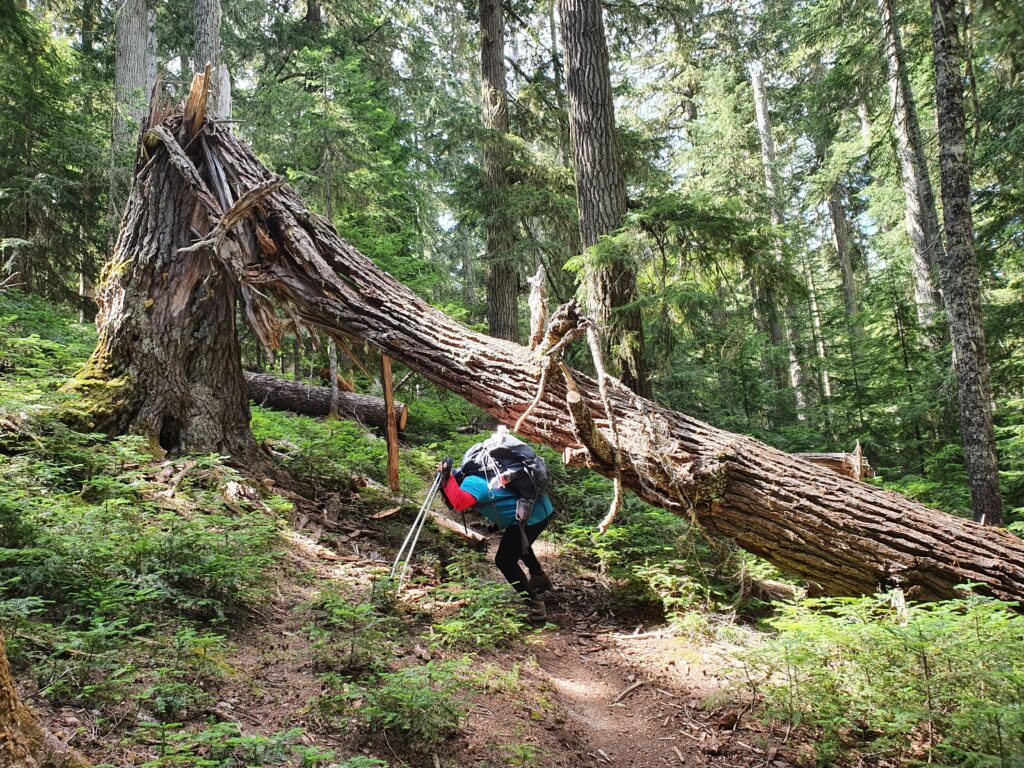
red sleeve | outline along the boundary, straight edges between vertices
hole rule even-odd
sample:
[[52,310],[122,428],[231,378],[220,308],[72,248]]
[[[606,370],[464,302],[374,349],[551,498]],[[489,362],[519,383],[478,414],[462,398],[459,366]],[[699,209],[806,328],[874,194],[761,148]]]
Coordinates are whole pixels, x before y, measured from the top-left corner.
[[462,512],[468,509],[477,503],[477,499],[471,494],[461,489],[458,483],[454,477],[450,475],[445,483],[442,487],[442,491],[454,510],[458,512]]

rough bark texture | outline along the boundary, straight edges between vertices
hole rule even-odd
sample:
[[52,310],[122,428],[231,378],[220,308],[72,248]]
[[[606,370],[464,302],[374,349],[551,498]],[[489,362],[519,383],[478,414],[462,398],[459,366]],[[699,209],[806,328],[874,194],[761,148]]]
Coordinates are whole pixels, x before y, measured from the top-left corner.
[[906,224],[912,247],[914,292],[919,324],[926,330],[933,326],[942,307],[942,298],[935,280],[943,249],[933,190],[926,158],[915,101],[905,64],[900,32],[892,0],[878,0],[888,74],[893,127],[906,204]]
[[4,635],[0,631],[0,766],[7,768],[86,768],[90,765],[78,752],[70,748],[44,728],[34,713],[23,704],[17,694],[6,654]]
[[[170,452],[222,452],[244,460],[259,461],[259,451],[249,429],[250,414],[240,361],[240,349],[235,326],[236,285],[206,248],[182,251],[194,242],[193,229],[203,234],[210,229],[208,222],[196,217],[196,196],[165,151],[157,151],[137,176],[123,219],[120,235],[98,291],[98,344],[87,364],[66,387],[83,395],[75,416],[88,429],[119,434],[131,432],[147,436],[154,447]],[[190,157],[183,150],[176,163],[202,166],[207,173],[217,174],[205,156],[203,139],[189,140],[195,133],[179,120],[173,138],[162,125],[147,134],[150,152],[162,144],[155,137],[161,133],[170,143],[189,145]],[[206,202],[221,210],[221,204],[213,196]]]
[[328,340],[329,360],[330,399],[329,404],[329,415],[336,418],[339,414],[339,398],[341,389],[339,385],[337,345],[333,338]]
[[822,401],[828,401],[832,395],[831,376],[830,376],[818,301],[818,290],[810,264],[805,260],[802,266],[808,295],[808,307],[812,333],[818,364],[818,373],[819,393]]
[[398,432],[396,422],[395,405],[393,395],[393,385],[391,359],[386,355],[381,355],[381,378],[385,404],[385,416],[387,447],[387,478],[390,490],[396,494],[400,491]]
[[960,35],[963,6],[958,0],[931,0],[941,183],[946,250],[940,254],[940,272],[954,351],[953,359],[958,388],[966,467],[971,487],[972,506],[976,520],[992,525],[1003,525],[1002,507],[994,436],[990,376],[982,319],[979,277],[975,249],[971,205],[970,161],[967,151],[967,135],[963,102],[963,73],[964,55]]
[[[331,388],[307,385],[273,375],[246,371],[244,374],[247,392],[250,399],[259,405],[278,410],[283,410],[310,416],[329,416],[331,408]],[[387,423],[385,400],[381,398],[359,393],[339,391],[337,416],[353,420],[370,427],[385,428]],[[395,401],[395,424],[400,431],[407,427],[408,411],[404,403]]]
[[[601,237],[613,233],[622,226],[627,206],[625,181],[619,158],[607,46],[600,0],[560,0],[561,23],[571,145],[575,175],[582,247],[594,247]],[[586,283],[588,308],[602,330],[607,357],[610,350],[625,384],[635,392],[649,397],[651,391],[644,356],[644,337],[641,311],[633,305],[637,297],[635,269],[618,257],[587,268]]]
[[514,257],[515,223],[508,213],[508,204],[505,193],[509,185],[507,169],[510,159],[505,142],[509,124],[504,45],[504,0],[480,0],[479,7],[481,34],[481,80],[482,124],[490,134],[484,141],[483,154],[486,187],[487,217],[485,222],[487,311],[489,333],[495,337],[518,341],[520,337],[518,315],[519,271]]
[[132,158],[140,127],[147,117],[150,94],[155,78],[155,40],[154,33],[155,13],[146,0],[124,0],[117,5],[115,12],[115,32],[114,101],[112,122],[109,203],[110,216],[115,223],[122,213],[131,181]]
[[210,64],[211,78],[207,108],[207,113],[210,117],[223,119],[230,118],[231,112],[230,77],[226,66],[221,59],[221,35],[222,11],[221,0],[196,0],[195,6],[194,29],[195,35],[193,57],[196,71],[202,71],[206,65]]
[[[835,594],[855,594],[899,584],[915,599],[953,596],[956,585],[973,580],[985,591],[1009,599],[1024,599],[1024,542],[1006,532],[940,513],[892,492],[856,482],[748,438],[719,430],[681,413],[670,411],[617,385],[610,388],[610,405],[617,422],[620,468],[582,450],[567,403],[567,375],[572,377],[593,424],[611,442],[597,383],[579,372],[550,377],[522,431],[523,437],[570,449],[606,476],[621,470],[623,483],[647,501],[686,516],[695,516],[707,529],[733,538],[739,545]],[[505,423],[514,423],[534,399],[547,362],[523,346],[470,331],[424,302],[340,238],[329,222],[311,213],[289,187],[276,187],[273,176],[225,126],[210,127],[201,141],[218,164],[229,171],[234,196],[260,200],[231,225],[217,224],[225,236],[213,249],[224,268],[242,284],[247,316],[260,336],[273,348],[285,330],[270,302],[303,323],[331,332],[362,338],[431,381],[467,399]],[[164,211],[168,218],[184,213],[206,219],[206,227],[223,215],[207,183],[175,140],[182,120],[180,113],[166,119],[153,160],[141,170],[137,185],[143,189],[174,183],[197,204],[193,208]]]

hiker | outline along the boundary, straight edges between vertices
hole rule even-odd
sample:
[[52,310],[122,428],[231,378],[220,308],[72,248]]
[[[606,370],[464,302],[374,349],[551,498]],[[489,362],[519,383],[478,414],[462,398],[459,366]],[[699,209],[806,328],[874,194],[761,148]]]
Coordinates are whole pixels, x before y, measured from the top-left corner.
[[[528,607],[528,619],[533,623],[543,623],[546,619],[546,607],[539,595],[552,587],[551,581],[544,572],[531,547],[547,526],[554,507],[546,493],[530,499],[512,489],[516,487],[516,470],[495,471],[480,473],[471,470],[470,463],[464,460],[463,465],[452,472],[453,460],[448,456],[439,467],[442,477],[441,491],[449,507],[458,512],[473,509],[499,527],[503,532],[495,557],[495,564],[510,584],[520,593]],[[520,566],[520,561],[526,565],[531,574],[528,580]],[[488,445],[486,441],[467,451],[467,458],[477,448]]]

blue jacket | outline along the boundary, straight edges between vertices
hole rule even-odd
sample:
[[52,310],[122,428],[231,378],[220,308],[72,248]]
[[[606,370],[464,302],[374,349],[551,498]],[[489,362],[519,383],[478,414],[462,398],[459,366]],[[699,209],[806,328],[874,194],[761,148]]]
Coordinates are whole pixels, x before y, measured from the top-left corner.
[[[515,515],[518,496],[505,488],[490,489],[487,482],[479,476],[472,475],[464,478],[460,485],[460,489],[470,494],[478,501],[473,508],[503,530],[515,523]],[[553,506],[548,496],[543,494],[535,503],[527,524],[532,525],[547,519],[553,512]]]

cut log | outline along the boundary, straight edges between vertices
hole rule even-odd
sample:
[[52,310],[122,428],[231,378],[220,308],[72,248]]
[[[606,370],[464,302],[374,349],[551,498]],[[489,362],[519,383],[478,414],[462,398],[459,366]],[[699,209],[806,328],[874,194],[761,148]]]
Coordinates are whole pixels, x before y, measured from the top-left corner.
[[[1024,599],[1024,542],[1009,533],[936,511],[892,492],[858,482],[744,436],[726,432],[613,385],[609,400],[617,425],[620,468],[589,454],[589,466],[610,477],[620,471],[624,484],[648,502],[700,522],[708,530],[731,538],[744,548],[834,594],[862,594],[899,585],[914,599],[954,597],[960,584],[976,581],[980,590],[1010,600]],[[169,231],[190,231],[190,220],[202,222],[201,230],[221,233],[206,247],[224,273],[238,282],[247,320],[270,348],[277,345],[284,330],[278,311],[329,334],[361,338],[438,385],[461,396],[506,423],[514,423],[535,398],[546,363],[520,345],[473,332],[427,304],[343,240],[328,221],[310,212],[291,188],[275,185],[276,179],[226,126],[207,124],[195,139],[210,160],[200,172],[180,142],[181,112],[169,116],[146,138],[153,160],[140,167],[136,187],[145,204],[149,190],[174,186],[180,205],[159,212]],[[521,434],[559,449],[581,448],[567,404],[566,377],[552,375]],[[580,396],[598,430],[612,442],[597,384],[583,373],[571,372]],[[255,201],[224,227],[230,216],[216,202],[226,183],[234,199]],[[208,165],[225,169],[228,176],[208,172]],[[108,271],[108,282],[121,279]]]
[[[326,416],[330,413],[331,387],[318,387],[280,378],[271,374],[265,374],[246,371],[244,375],[249,398],[258,405],[278,410],[284,410],[311,416]],[[339,416],[359,422],[367,426],[384,428],[387,423],[385,402],[382,398],[353,392],[339,392]],[[407,427],[408,410],[403,402],[395,401],[395,423],[400,432]]]

